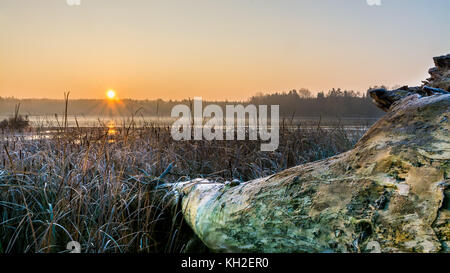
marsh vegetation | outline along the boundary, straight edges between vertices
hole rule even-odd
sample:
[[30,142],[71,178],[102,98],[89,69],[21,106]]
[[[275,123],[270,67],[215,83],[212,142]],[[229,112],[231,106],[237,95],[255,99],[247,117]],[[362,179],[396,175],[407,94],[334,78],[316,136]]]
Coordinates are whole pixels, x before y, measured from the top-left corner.
[[1,151],[0,160],[0,253],[47,252],[65,252],[67,242],[74,240],[81,243],[83,252],[181,252],[186,250],[186,245],[191,234],[180,214],[174,214],[167,204],[165,193],[158,185],[202,177],[221,182],[237,179],[244,181],[269,175],[292,166],[321,159],[349,150],[364,132],[363,130],[348,130],[341,126],[325,129],[320,125],[304,127],[281,124],[279,149],[273,152],[260,152],[260,141],[173,141],[169,127],[147,123],[139,126],[132,122],[127,125],[118,126],[78,127],[59,127],[50,131],[46,128],[37,127],[29,128],[23,135],[7,128],[0,132]]

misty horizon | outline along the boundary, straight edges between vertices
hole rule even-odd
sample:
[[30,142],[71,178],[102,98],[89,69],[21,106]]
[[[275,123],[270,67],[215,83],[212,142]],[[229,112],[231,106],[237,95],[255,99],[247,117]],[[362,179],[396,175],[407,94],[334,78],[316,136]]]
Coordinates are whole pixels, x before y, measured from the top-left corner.
[[[371,97],[364,93],[332,88],[327,92],[319,92],[316,96],[306,89],[292,90],[288,92],[278,92],[267,94],[257,94],[243,101],[224,100],[220,101],[204,100],[205,104],[216,104],[224,109],[226,105],[234,104],[251,105],[280,105],[280,115],[285,117],[304,116],[351,117],[377,118],[384,114],[372,102]],[[136,115],[149,116],[159,116],[164,117],[171,116],[171,112],[174,107],[181,104],[191,107],[194,97],[181,100],[144,100],[120,99],[115,97],[115,93],[112,90],[113,94],[112,98],[104,99],[71,99],[69,95],[67,114],[75,116],[101,116],[112,117]],[[54,99],[26,99],[4,98],[0,97],[0,114],[5,116],[11,113],[20,105],[20,112],[24,115],[32,116],[61,114],[65,106],[64,100]]]

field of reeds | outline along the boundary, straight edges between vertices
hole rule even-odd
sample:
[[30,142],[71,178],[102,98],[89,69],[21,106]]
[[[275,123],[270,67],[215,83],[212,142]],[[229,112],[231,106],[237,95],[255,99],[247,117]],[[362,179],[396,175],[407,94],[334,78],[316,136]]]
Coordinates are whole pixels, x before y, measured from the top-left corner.
[[138,128],[132,124],[128,126],[85,128],[57,128],[53,130],[31,127],[21,132],[6,130],[0,130],[0,253],[65,252],[68,241],[79,241],[83,252],[95,253],[166,252],[201,251],[201,245],[198,249],[186,246],[192,235],[190,229],[182,220],[181,215],[169,207],[164,193],[157,185],[202,177],[221,182],[237,179],[244,181],[269,175],[296,165],[325,158],[351,149],[364,131],[351,131],[339,126],[332,130],[324,129],[319,125],[313,128],[294,128],[280,127],[280,148],[274,152],[261,152],[259,141],[173,141],[170,132],[170,127],[147,124]]

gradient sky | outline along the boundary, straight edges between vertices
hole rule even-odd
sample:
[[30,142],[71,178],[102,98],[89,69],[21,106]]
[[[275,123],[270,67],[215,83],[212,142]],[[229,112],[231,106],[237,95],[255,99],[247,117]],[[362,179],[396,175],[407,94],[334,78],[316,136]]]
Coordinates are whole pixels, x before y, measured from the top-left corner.
[[433,66],[432,57],[450,52],[450,0],[382,0],[382,6],[370,6],[363,0],[161,0],[81,0],[81,6],[69,6],[65,0],[0,0],[0,96],[12,96],[22,98],[63,98],[63,92],[70,90],[73,98],[103,98],[107,89],[115,89],[121,98],[176,99],[199,96],[209,99],[244,99],[258,92],[284,91],[305,87],[314,92],[340,87],[364,92],[369,86],[383,84],[390,86],[401,84],[417,85],[428,76],[427,69]]

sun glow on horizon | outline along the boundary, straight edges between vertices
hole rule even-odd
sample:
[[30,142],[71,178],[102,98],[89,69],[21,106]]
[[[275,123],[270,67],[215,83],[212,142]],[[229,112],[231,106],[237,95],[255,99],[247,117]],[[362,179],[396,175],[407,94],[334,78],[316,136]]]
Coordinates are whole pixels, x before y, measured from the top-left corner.
[[[106,103],[114,104],[127,99],[148,100],[181,100],[196,96],[209,100],[246,100],[259,93],[289,92],[294,89],[308,88],[313,95],[334,88],[364,92],[371,86],[422,85],[421,80],[428,78],[427,67],[433,67],[432,57],[449,53],[450,28],[442,26],[450,25],[450,0],[413,1],[407,5],[401,1],[384,1],[381,7],[371,7],[365,0],[343,1],[324,0],[316,1],[134,1],[132,6],[128,1],[82,1],[81,6],[69,7],[64,0],[46,1],[28,1],[0,0],[0,25],[9,26],[0,28],[0,62],[9,65],[0,65],[0,97],[61,99],[61,90],[72,89],[71,99],[99,99]],[[409,14],[421,14],[422,20],[410,20],[406,23],[399,23],[399,15],[405,21]],[[108,91],[116,91],[114,99],[108,96]],[[69,3],[79,3],[80,0],[65,0]],[[381,0],[366,0],[373,4]],[[413,28],[415,35],[408,34]]]
[[117,99],[116,98],[116,92],[113,90],[108,90],[106,94],[107,98],[111,100]]

